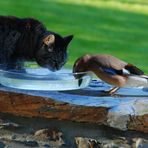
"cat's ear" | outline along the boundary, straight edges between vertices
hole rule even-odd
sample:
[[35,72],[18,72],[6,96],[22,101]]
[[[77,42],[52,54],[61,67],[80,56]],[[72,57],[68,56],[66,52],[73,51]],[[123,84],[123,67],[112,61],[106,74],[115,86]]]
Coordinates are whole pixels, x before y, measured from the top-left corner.
[[64,37],[64,41],[66,48],[70,42],[73,38],[73,35],[69,35],[69,36]]
[[43,39],[43,43],[47,45],[52,44],[55,42],[55,36],[52,34],[51,34],[47,36]]

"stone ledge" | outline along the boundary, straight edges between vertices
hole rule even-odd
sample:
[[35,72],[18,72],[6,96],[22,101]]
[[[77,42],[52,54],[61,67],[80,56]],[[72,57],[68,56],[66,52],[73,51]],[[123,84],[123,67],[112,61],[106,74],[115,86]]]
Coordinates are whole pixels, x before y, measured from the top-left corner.
[[148,101],[147,97],[135,98],[137,97],[115,97],[117,98],[109,97],[99,97],[99,92],[90,88],[83,90],[64,92],[44,92],[40,93],[39,91],[35,92],[36,91],[23,91],[11,89],[7,90],[8,89],[2,86],[0,93],[0,112],[14,114],[19,116],[30,117],[42,117],[50,119],[68,120],[73,121],[79,122],[96,123],[101,125],[105,125],[116,128],[122,130],[133,130],[148,133]]
[[127,130],[134,130],[142,132],[148,133],[148,89],[144,88],[123,88],[119,90],[116,97],[108,96],[101,96],[101,90],[105,90],[111,87],[107,84],[100,81],[94,81],[94,83],[91,83],[89,87],[85,89],[69,91],[40,91],[22,90],[9,88],[0,86],[0,112],[14,114],[19,116],[30,117],[42,117],[50,119],[54,119],[65,120],[80,122],[94,123],[102,125],[107,125],[107,126],[126,131]]
[[34,96],[22,94],[15,93],[9,92],[4,92],[0,91],[0,112],[5,113],[10,113],[21,116],[30,117],[44,117],[50,119],[68,120],[80,122],[84,122],[101,124],[104,122],[105,122],[107,115],[107,110],[109,110],[105,107],[98,107],[82,106],[74,105],[67,103],[63,102],[55,101],[54,100],[49,98],[47,99],[43,97]]

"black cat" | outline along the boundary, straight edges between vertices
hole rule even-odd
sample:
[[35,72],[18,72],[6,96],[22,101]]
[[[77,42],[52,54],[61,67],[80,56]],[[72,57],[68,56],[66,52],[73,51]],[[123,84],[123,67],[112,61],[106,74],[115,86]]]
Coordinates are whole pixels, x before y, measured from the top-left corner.
[[58,34],[47,30],[43,24],[39,21],[35,19],[30,18],[26,18],[20,19],[22,18],[4,16],[0,16],[0,64],[2,64],[4,68],[8,69],[15,68],[21,68],[22,66],[22,61],[36,61],[40,66],[48,68],[53,71],[59,70],[66,62],[67,60],[67,47],[73,37],[72,35],[66,37],[62,37]]

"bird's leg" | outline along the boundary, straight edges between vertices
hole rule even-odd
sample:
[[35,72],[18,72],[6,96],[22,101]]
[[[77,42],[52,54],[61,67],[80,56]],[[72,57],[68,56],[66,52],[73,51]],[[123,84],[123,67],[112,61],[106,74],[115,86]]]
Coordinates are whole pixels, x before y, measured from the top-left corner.
[[104,95],[114,95],[116,91],[120,89],[120,87],[114,87],[108,90],[102,91]]
[[116,91],[120,89],[120,87],[114,87],[106,91],[107,92],[112,95],[113,93],[114,95]]

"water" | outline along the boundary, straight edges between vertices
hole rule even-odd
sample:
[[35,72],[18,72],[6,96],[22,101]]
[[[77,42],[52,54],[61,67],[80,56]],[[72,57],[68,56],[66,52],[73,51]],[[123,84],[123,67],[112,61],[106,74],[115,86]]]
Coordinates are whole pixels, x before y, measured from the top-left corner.
[[0,83],[5,86],[19,89],[32,90],[71,90],[80,89],[84,88],[88,86],[91,80],[91,75],[87,73],[85,73],[81,79],[75,78],[75,75],[68,70],[61,70],[57,72],[52,72],[47,69],[43,68],[38,68],[34,69],[28,68],[25,73],[25,71],[1,71],[0,78]]

